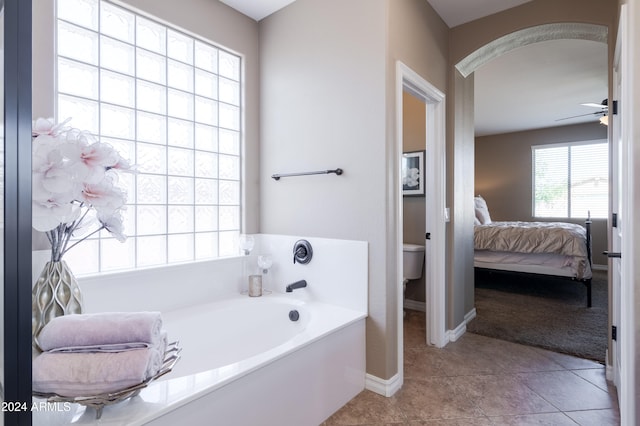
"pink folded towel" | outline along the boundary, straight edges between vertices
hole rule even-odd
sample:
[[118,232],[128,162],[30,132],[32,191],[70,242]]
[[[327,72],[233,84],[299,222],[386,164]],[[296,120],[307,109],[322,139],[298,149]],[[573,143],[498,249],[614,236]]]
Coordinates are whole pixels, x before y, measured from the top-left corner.
[[166,348],[166,334],[162,339],[154,345],[148,348],[127,350],[122,352],[97,352],[93,353],[79,352],[45,352],[39,355],[34,359],[32,373],[32,385],[34,391],[45,393],[53,393],[67,397],[92,396],[119,391],[143,382],[156,374],[162,365]]
[[96,351],[111,352],[134,349],[145,348],[152,346],[162,339],[162,320],[159,312],[111,312],[107,313],[66,315],[52,319],[42,330],[37,338],[37,343],[43,351],[91,352]]

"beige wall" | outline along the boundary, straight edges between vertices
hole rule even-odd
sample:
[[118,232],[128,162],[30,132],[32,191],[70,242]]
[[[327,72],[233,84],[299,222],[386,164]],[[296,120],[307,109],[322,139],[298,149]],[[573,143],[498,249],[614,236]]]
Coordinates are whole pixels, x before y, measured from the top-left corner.
[[[532,167],[531,146],[557,143],[603,139],[607,139],[607,128],[597,123],[557,127],[530,131],[487,136],[476,138],[475,151],[475,193],[483,196],[487,201],[492,220],[516,220],[529,221],[536,220],[532,214]],[[593,260],[595,265],[607,265],[607,259],[602,253],[607,247],[607,219],[594,219],[592,228],[593,232]],[[569,220],[567,221],[584,224],[582,220]]]
[[[425,0],[386,0],[388,10],[387,63],[387,157],[387,179],[397,175],[396,171],[400,164],[400,159],[395,156],[395,144],[396,126],[401,126],[401,123],[396,123],[396,107],[395,103],[396,89],[396,64],[399,60],[447,96],[448,81],[447,74],[449,28]],[[389,265],[387,281],[391,284],[390,291],[397,291],[396,273],[402,265],[395,265],[395,249],[402,243],[400,235],[396,236],[390,235],[387,248],[387,261]],[[395,207],[401,200],[400,182],[392,180],[386,207],[390,209],[389,218],[390,229],[395,229],[395,225],[401,218],[394,217]],[[394,305],[393,310],[393,318],[397,319],[397,313]],[[425,214],[429,215],[429,206],[425,207]],[[389,327],[397,327],[395,320]],[[394,371],[397,365],[393,365]]]
[[474,161],[474,79],[473,75],[465,78],[456,70],[451,68],[450,95],[453,101],[449,103],[447,126],[448,130],[447,173],[447,203],[451,208],[451,219],[447,229],[448,240],[447,284],[447,315],[448,329],[454,329],[464,322],[465,316],[475,308],[474,291],[473,209]]
[[455,27],[451,31],[450,52],[452,64],[455,64],[471,53],[488,43],[507,34],[526,28],[542,24],[572,22],[605,25],[610,28],[610,34],[616,35],[611,29],[615,27],[617,9],[615,0],[534,0],[520,6]]
[[[391,379],[397,372],[397,317],[398,267],[394,256],[401,238],[393,232],[399,219],[394,213],[401,196],[397,179],[399,159],[395,152],[395,62],[401,60],[441,90],[446,90],[446,74],[448,29],[427,3],[421,0],[299,0],[260,22],[261,80],[261,170],[261,232],[281,233],[364,240],[369,242],[369,317],[367,321],[367,372],[383,379]],[[320,176],[274,181],[268,177],[276,172],[318,170],[340,166],[345,171],[343,176]]]
[[388,39],[388,54],[389,77],[395,77],[395,64],[398,59],[441,91],[446,93],[448,82],[446,65],[449,57],[449,29],[439,16],[425,0],[386,0],[389,18]]
[[[395,293],[387,278],[386,192],[385,103],[386,8],[384,0],[299,0],[260,22],[261,80],[261,232],[361,240],[369,242],[369,316],[367,320],[367,372],[386,379],[394,375],[396,366]],[[275,173],[332,169],[338,167],[344,170],[343,176],[327,175],[291,178],[275,181],[269,177]]]
[[[403,152],[418,151],[425,150],[426,132],[426,106],[424,102],[405,91],[403,95],[403,121],[402,125],[403,133]],[[425,245],[425,230],[426,217],[424,196],[403,197],[403,243]],[[412,280],[407,287],[405,295],[407,299],[423,302],[425,301],[425,278],[424,273],[419,280]]]

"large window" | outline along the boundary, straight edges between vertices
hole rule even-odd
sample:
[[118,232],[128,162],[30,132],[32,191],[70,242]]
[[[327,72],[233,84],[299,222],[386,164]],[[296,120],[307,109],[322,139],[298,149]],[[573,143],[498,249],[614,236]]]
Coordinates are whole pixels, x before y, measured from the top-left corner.
[[198,260],[236,254],[241,214],[241,60],[239,56],[198,38],[103,0],[57,0],[57,116],[59,121],[72,117],[71,126],[90,131],[102,141],[110,144],[137,166],[138,174],[127,176],[120,184],[127,189],[128,197],[125,224],[126,243],[121,243],[104,233],[84,242],[64,256],[77,274]]
[[533,216],[543,218],[586,218],[590,212],[592,218],[606,218],[608,214],[608,145],[606,141],[590,142],[536,146],[532,147],[534,173],[533,185],[534,209]]

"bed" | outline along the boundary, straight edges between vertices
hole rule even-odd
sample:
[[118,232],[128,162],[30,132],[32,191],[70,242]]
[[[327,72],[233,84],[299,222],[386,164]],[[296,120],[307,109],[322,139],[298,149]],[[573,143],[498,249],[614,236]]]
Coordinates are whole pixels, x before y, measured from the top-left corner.
[[592,277],[591,262],[591,219],[586,219],[585,226],[563,222],[536,222],[504,221],[496,222],[491,220],[486,203],[480,195],[475,198],[476,216],[474,231],[474,268],[482,270],[491,270],[552,276],[570,279],[585,285],[587,292],[587,306],[591,308],[591,281]]

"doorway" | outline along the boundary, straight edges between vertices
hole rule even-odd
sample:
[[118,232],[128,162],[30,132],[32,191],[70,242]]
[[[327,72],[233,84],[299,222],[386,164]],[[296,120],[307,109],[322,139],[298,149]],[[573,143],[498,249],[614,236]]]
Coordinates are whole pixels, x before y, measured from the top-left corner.
[[[532,152],[545,152],[547,148],[559,149],[564,144],[578,144],[597,143],[606,158],[607,142],[607,128],[598,122],[598,117],[593,114],[571,117],[550,115],[550,121],[541,121],[537,127],[530,122],[519,123],[520,117],[530,117],[518,109],[520,104],[535,103],[539,96],[559,82],[579,85],[581,96],[598,99],[609,99],[607,80],[609,72],[607,37],[599,40],[561,38],[519,46],[487,61],[483,67],[473,72],[476,105],[475,190],[487,200],[493,221],[560,221],[584,225],[588,212],[584,208],[582,216],[575,216],[579,190],[577,186],[571,215],[568,211],[553,218],[541,219],[534,211],[534,190],[539,191],[537,181],[545,178],[548,173],[533,170]],[[554,349],[558,351],[604,362],[608,342],[607,315],[607,281],[604,272],[595,272],[593,280],[594,309],[579,313],[581,320],[576,322],[569,304],[581,305],[586,293],[581,286],[545,279],[517,280],[507,275],[477,274],[475,301],[479,314],[470,327],[477,333]],[[607,259],[601,254],[607,248],[607,170],[590,167],[605,182],[599,204],[589,203],[591,209],[594,269],[604,268]],[[500,317],[506,306],[510,309],[520,303],[531,313],[520,312],[516,320]],[[493,114],[490,105],[498,98],[513,115],[505,119],[506,114]],[[567,72],[566,63],[581,63],[582,74]],[[558,315],[558,321],[547,324],[544,320],[546,310]],[[548,105],[563,103],[551,96],[541,96]],[[540,295],[540,306],[526,299],[533,294]],[[500,291],[506,298],[498,302],[494,292]],[[493,115],[500,115],[502,123],[493,119]],[[525,88],[520,89],[523,79],[528,82]],[[576,154],[573,165],[581,161]],[[514,107],[507,108],[514,99]],[[598,162],[606,167],[606,160]],[[542,56],[549,61],[539,61]],[[519,266],[508,266],[517,270]]]
[[445,138],[445,98],[444,94],[403,63],[398,62],[396,69],[396,132],[395,155],[398,171],[396,175],[396,186],[398,193],[396,207],[397,222],[396,231],[397,238],[396,255],[397,272],[396,277],[398,293],[398,373],[401,387],[403,372],[403,295],[403,247],[402,243],[403,227],[403,211],[402,180],[400,162],[403,152],[403,97],[406,92],[424,105],[425,140],[423,144],[424,154],[424,195],[425,211],[424,224],[425,234],[423,238],[425,249],[424,289],[426,320],[426,344],[442,348],[446,343],[445,304]]
[[[401,167],[402,171],[402,194],[403,214],[402,220],[403,228],[402,238],[403,246],[403,268],[404,308],[414,310],[426,312],[425,295],[426,287],[425,270],[424,266],[420,267],[420,259],[424,260],[424,249],[426,232],[426,209],[424,179],[424,156],[426,152],[425,147],[428,142],[426,138],[426,103],[403,89],[403,119],[402,123],[403,135]],[[411,257],[411,262],[407,264],[407,256]]]

